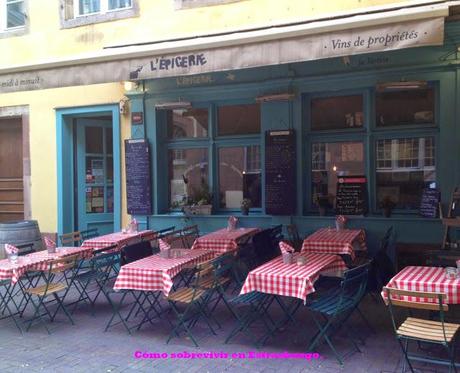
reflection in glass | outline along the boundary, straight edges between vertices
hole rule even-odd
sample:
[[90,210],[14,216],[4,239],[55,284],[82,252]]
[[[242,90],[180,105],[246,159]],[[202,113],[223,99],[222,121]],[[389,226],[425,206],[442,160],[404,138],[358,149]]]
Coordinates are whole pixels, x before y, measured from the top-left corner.
[[261,173],[260,146],[234,147],[219,148],[219,176],[220,198],[220,206],[224,208],[240,208],[241,202],[244,198],[250,199],[252,207],[261,207]]
[[6,27],[9,28],[20,27],[25,25],[25,19],[26,19],[24,7],[24,1],[10,0],[12,1],[7,1],[7,23]]
[[218,136],[232,135],[236,135],[259,134],[261,126],[260,108],[260,104],[248,104],[244,105],[222,106],[218,108]]
[[108,9],[111,10],[118,9],[127,8],[131,7],[131,0],[109,0]]
[[94,127],[86,126],[85,129],[86,152],[86,153],[99,154],[103,154],[103,133],[104,127]]
[[201,148],[196,149],[171,149],[168,151],[169,159],[169,169],[170,203],[170,207],[178,207],[187,203],[197,203],[204,199],[209,198],[208,173],[208,153],[207,149]]
[[107,212],[109,213],[113,213],[114,211],[114,190],[113,186],[109,186],[108,188],[107,186]]
[[105,150],[107,155],[112,155],[113,153],[113,139],[112,128],[106,128],[105,131],[106,150]]
[[311,126],[312,130],[328,130],[337,129],[358,128],[363,127],[364,123],[363,112],[363,95],[352,95],[350,96],[343,96],[316,98],[311,100]]
[[436,182],[435,157],[435,146],[434,137],[426,137],[422,138],[406,138],[378,140],[376,144],[376,168],[377,200],[379,204],[387,197],[393,201],[398,209],[418,209],[419,207],[423,189],[428,187]]
[[365,175],[364,150],[363,142],[335,142],[333,143],[312,143],[312,175],[311,179],[312,185],[312,202],[313,206],[317,206],[318,199],[327,199],[332,205],[335,200],[338,177],[343,176]]
[[167,111],[167,133],[169,139],[186,138],[194,138],[207,137],[208,133],[208,109],[192,108],[187,109],[176,109]]
[[104,187],[86,187],[86,213],[104,213]]
[[81,15],[99,12],[100,10],[100,0],[79,0],[79,14]]
[[100,184],[104,183],[104,165],[102,157],[96,157],[86,156],[86,184]]

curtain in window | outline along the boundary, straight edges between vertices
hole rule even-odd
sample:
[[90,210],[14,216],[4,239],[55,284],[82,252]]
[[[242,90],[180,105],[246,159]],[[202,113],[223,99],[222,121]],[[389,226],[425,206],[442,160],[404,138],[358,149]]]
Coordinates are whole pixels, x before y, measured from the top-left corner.
[[25,1],[11,0],[7,0],[7,28],[11,28],[23,26],[25,25],[24,2]]
[[81,15],[86,14],[99,12],[100,10],[100,0],[79,0],[79,14]]
[[109,0],[108,5],[108,9],[111,10],[115,9],[131,7],[131,0]]

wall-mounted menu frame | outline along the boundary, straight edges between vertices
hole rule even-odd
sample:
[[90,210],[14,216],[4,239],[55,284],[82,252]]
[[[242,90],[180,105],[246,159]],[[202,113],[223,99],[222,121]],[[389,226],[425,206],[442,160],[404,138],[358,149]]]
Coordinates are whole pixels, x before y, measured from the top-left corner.
[[152,211],[151,180],[150,158],[149,145],[146,139],[132,139],[130,140],[125,140],[125,155],[126,177],[127,205],[127,212],[131,215],[150,215]]
[[342,176],[338,178],[336,197],[336,214],[341,215],[366,215],[368,211],[367,182],[367,178],[364,176]]

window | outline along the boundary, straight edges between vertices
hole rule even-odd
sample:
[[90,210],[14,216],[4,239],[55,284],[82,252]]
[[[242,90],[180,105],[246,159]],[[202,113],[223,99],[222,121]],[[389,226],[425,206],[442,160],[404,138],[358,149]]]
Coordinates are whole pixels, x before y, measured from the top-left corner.
[[260,108],[259,104],[250,104],[246,105],[240,105],[222,106],[218,108],[218,136],[237,135],[241,135],[256,134],[260,133],[260,126],[261,122],[260,117]]
[[238,2],[242,0],[174,0],[175,5],[175,9],[179,10],[182,9],[186,9],[191,8],[208,6]]
[[132,6],[131,0],[74,0],[74,13],[78,16],[82,16],[90,14],[99,13],[105,13],[109,11],[124,9],[129,8]]
[[0,0],[1,12],[0,27],[0,31],[6,31],[13,30],[19,28],[23,28],[26,23],[25,4],[25,0]]
[[333,130],[355,128],[363,127],[363,95],[351,95],[349,96],[340,96],[315,98],[311,100],[311,129],[315,131],[320,130]]
[[207,137],[208,133],[208,109],[191,108],[193,109],[176,109],[168,111],[167,116],[167,130],[169,139],[188,138],[194,138]]
[[252,207],[261,208],[261,174],[260,151],[260,146],[256,145],[255,146],[233,147],[225,147],[219,149],[219,177],[220,199],[220,207],[225,208],[240,208],[241,202],[244,198],[250,199]]
[[435,155],[435,144],[434,137],[413,137],[409,138],[405,138],[378,140],[376,146],[376,159],[377,163],[376,172],[377,200],[379,203],[386,197],[390,198],[396,205],[397,209],[418,209],[423,189],[429,187],[436,182]]

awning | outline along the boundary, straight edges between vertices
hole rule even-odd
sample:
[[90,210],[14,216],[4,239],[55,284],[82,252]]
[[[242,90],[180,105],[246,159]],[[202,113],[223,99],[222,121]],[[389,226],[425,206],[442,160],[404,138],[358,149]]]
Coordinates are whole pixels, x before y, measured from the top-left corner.
[[449,3],[442,3],[433,5],[407,8],[368,14],[363,14],[331,20],[315,21],[292,25],[271,27],[262,29],[199,37],[141,45],[116,48],[109,48],[90,54],[20,66],[0,67],[0,93],[131,80],[171,77],[308,61],[328,58],[425,46],[442,45],[444,41],[444,19],[449,13]]

